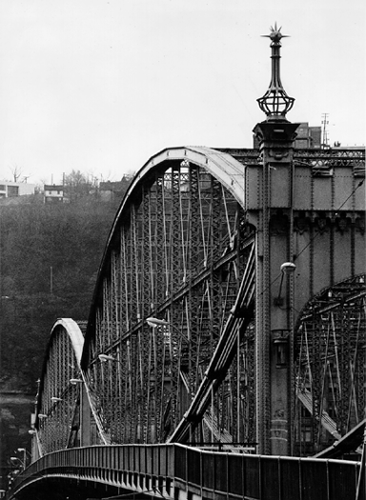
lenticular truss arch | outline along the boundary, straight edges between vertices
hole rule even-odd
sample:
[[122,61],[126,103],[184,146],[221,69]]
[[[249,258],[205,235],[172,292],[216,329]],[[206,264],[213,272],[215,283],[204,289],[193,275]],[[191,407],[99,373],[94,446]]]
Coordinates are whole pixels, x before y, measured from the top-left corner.
[[[254,300],[254,232],[245,215],[245,185],[246,167],[227,153],[203,147],[178,147],[166,149],[151,158],[135,176],[115,217],[98,273],[86,334],[81,364],[88,389],[97,396],[104,435],[112,442],[153,442],[156,435],[159,442],[168,439],[204,378],[206,382],[200,392],[204,400],[194,412],[194,419],[201,418],[205,410],[212,381],[222,379],[229,365],[230,349],[222,345],[214,366],[206,370],[222,333],[226,331],[229,337],[228,345],[233,346],[238,331],[249,321],[242,316],[235,319],[232,312],[233,308],[243,309],[243,302]],[[173,325],[170,331],[165,331],[164,344],[157,334],[152,341],[152,333],[146,321],[149,315],[156,315]],[[171,378],[171,398],[167,396],[163,381]],[[217,423],[213,417],[206,424],[215,433]],[[233,426],[238,433],[239,408]],[[130,429],[138,420],[136,433]],[[246,286],[239,287],[245,274]],[[152,388],[153,380],[162,380]],[[164,264],[159,262],[159,251]],[[122,382],[112,385],[113,380]]]
[[84,342],[84,337],[78,324],[72,318],[59,318],[52,327],[47,347],[40,378],[36,404],[36,430],[38,447],[40,455],[63,448],[69,447],[77,436],[72,434],[72,423],[77,414],[78,409],[76,392],[80,389],[69,381],[81,377],[81,371],[80,364]]

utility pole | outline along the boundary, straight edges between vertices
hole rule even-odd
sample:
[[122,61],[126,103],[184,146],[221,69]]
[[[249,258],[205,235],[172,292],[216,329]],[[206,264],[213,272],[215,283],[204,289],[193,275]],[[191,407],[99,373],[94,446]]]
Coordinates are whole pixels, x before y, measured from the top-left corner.
[[322,138],[321,145],[322,143],[322,148],[324,148],[328,147],[328,135],[327,126],[329,123],[328,118],[329,114],[327,113],[323,113],[322,115],[322,119],[321,123],[323,127],[322,130]]

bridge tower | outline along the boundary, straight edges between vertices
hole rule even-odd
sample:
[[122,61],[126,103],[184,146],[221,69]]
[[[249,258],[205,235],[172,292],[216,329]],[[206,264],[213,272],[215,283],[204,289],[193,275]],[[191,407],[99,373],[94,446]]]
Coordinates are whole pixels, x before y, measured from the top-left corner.
[[266,120],[256,125],[254,132],[258,138],[262,168],[261,180],[259,187],[260,206],[256,214],[257,239],[256,272],[257,279],[256,296],[256,321],[257,339],[256,343],[257,407],[257,433],[259,453],[288,454],[289,440],[291,424],[290,391],[290,375],[292,371],[290,365],[289,349],[291,341],[290,333],[293,329],[292,307],[294,259],[293,226],[293,185],[294,181],[293,148],[297,128],[299,124],[290,123],[286,118],[286,114],[294,105],[294,98],[288,96],[282,86],[280,75],[280,57],[281,40],[284,36],[275,24],[268,36],[271,41],[272,71],[270,85],[265,95],[257,100],[261,110],[266,114]]

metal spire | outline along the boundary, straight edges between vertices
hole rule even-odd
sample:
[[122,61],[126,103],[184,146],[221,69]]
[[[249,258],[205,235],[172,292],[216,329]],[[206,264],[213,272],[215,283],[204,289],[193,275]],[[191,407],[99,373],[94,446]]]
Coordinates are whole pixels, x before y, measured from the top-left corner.
[[267,116],[267,120],[273,120],[286,119],[286,114],[293,106],[295,99],[288,96],[282,86],[280,78],[280,57],[281,38],[288,36],[281,33],[281,27],[277,29],[277,23],[275,23],[274,27],[271,27],[271,33],[268,35],[261,35],[271,39],[271,43],[270,46],[272,50],[271,58],[272,60],[272,72],[270,85],[263,97],[257,99],[260,108]]

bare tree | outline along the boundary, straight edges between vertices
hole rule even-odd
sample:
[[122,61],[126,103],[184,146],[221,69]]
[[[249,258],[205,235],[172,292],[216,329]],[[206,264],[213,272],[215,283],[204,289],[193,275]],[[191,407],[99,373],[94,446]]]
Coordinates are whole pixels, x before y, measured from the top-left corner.
[[22,174],[22,167],[16,164],[14,164],[8,169],[10,169],[12,174],[13,180],[14,182],[18,182],[20,177]]
[[74,199],[82,197],[88,195],[91,187],[91,183],[90,183],[87,175],[83,173],[79,170],[73,170],[69,174],[65,175],[63,181],[64,185],[64,189],[66,193],[69,197]]

